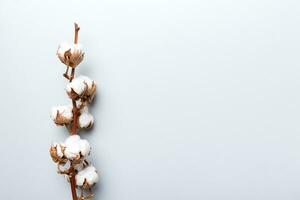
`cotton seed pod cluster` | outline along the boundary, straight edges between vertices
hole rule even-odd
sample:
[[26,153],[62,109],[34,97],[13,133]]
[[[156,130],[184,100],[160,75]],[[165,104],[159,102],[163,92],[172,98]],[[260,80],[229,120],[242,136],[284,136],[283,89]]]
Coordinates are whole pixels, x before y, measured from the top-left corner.
[[[77,102],[79,111],[79,116],[78,120],[79,128],[91,128],[94,122],[94,118],[90,112],[89,114],[87,105],[92,102],[95,96],[96,92],[96,82],[88,77],[86,76],[80,76],[76,78],[71,82],[66,85],[66,91],[69,97],[73,100]],[[63,126],[65,125],[70,126],[74,123],[73,120],[73,104],[58,106],[53,107],[51,111],[51,118],[55,124]]]
[[89,144],[87,140],[81,139],[79,135],[70,135],[65,141],[65,142],[59,144],[57,143],[53,144],[50,149],[50,154],[54,162],[61,164],[66,163],[67,160],[77,163],[79,163],[85,159],[89,154],[91,149]]
[[[54,143],[50,148],[50,154],[54,162],[58,164],[60,168],[68,163],[76,166],[76,171],[77,173],[75,177],[77,186],[81,186],[85,188],[90,188],[99,180],[97,171],[94,166],[88,165],[86,160],[90,152],[91,148],[87,140],[81,138],[77,135],[72,135],[67,138],[64,143]],[[66,179],[69,179],[68,174]],[[66,174],[68,173],[66,170]]]
[[[71,105],[66,105],[68,106],[57,106],[52,108],[51,117],[51,118],[57,126],[58,125],[68,125],[72,124],[73,120],[73,116],[72,107]],[[82,106],[82,107],[80,110],[78,120],[79,128],[91,128],[94,122],[94,118],[92,114],[90,112],[89,114],[88,107],[86,106]]]
[[79,64],[81,63],[84,57],[84,53],[82,49],[82,45],[80,44],[70,44],[65,42],[61,44],[60,44],[57,51],[57,55],[61,62],[66,65],[71,67],[74,68]]
[[88,77],[86,76],[80,76],[76,78],[70,83],[66,86],[66,90],[68,95],[71,99],[76,100],[80,99],[89,103],[91,103],[95,95],[96,91],[96,82]]
[[70,135],[62,145],[66,147],[65,148],[64,154],[66,157],[68,159],[72,161],[77,161],[75,162],[82,160],[89,155],[90,151],[90,146],[87,140],[83,139],[81,139],[79,135],[72,135],[71,137]]

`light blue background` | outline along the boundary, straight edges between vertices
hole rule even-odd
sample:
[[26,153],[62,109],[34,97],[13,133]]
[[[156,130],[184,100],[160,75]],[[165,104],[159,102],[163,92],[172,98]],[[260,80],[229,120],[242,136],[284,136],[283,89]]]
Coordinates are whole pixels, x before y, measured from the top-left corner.
[[66,40],[73,41],[73,23],[76,19],[82,25],[79,40],[85,46],[86,56],[77,73],[93,77],[99,84],[97,98],[91,109],[97,123],[89,133],[82,133],[82,137],[88,139],[93,147],[91,159],[101,173],[101,182],[95,190],[97,200],[298,200],[300,196],[300,69],[299,65],[300,27],[300,2],[295,0],[213,0],[209,1],[195,0],[126,0],[53,1],[30,0],[23,1],[0,0],[0,89],[1,93],[0,108],[1,133],[0,146],[1,157],[0,184],[1,198],[6,200],[27,199],[41,199],[46,200],[71,199],[70,189],[64,178],[56,174],[56,167],[49,157],[48,148],[52,141],[63,141],[67,136],[66,130],[53,124],[49,116],[51,107],[70,102],[64,91],[66,83],[62,76],[64,68],[55,55],[58,44]]

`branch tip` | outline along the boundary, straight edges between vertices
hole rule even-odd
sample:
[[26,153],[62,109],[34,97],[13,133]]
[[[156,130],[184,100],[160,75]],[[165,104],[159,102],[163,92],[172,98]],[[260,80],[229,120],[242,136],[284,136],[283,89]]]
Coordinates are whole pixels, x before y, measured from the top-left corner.
[[75,22],[74,25],[75,29],[75,33],[74,42],[76,45],[78,42],[78,33],[80,29],[79,25]]
[[77,25],[79,24],[75,22],[74,24],[75,28],[75,31],[79,31],[80,29],[79,25]]

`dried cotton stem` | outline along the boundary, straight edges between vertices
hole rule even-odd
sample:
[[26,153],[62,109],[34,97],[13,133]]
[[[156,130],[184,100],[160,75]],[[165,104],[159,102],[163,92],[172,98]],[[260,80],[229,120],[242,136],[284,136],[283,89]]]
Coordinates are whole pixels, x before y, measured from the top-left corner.
[[[75,70],[78,64],[83,60],[84,54],[80,44],[78,44],[78,37],[80,28],[76,22],[75,25],[74,44],[71,45],[66,43],[61,44],[57,52],[58,57],[62,63],[66,65],[67,69],[63,76],[70,81],[66,89],[68,95],[72,101],[72,105],[54,107],[51,113],[51,117],[57,125],[65,125],[69,132],[70,136],[66,139],[64,143],[56,143],[50,147],[50,154],[54,162],[57,163],[58,173],[65,175],[70,184],[72,196],[73,200],[84,200],[92,198],[93,194],[91,188],[98,180],[98,175],[97,170],[85,159],[90,153],[90,146],[87,140],[81,139],[79,135],[77,135],[79,128],[88,128],[93,125],[94,119],[92,115],[88,111],[87,105],[93,100],[96,90],[96,82],[87,77],[82,76],[75,78]],[[80,196],[77,195],[77,188],[82,190]],[[84,196],[83,190],[87,190],[88,192],[87,196]],[[71,73],[69,76],[69,68],[71,68]]]

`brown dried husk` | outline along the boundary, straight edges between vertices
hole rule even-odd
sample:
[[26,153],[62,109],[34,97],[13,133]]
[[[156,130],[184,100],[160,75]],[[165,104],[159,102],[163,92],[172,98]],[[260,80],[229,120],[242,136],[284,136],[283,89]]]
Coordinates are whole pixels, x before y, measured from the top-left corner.
[[88,87],[87,83],[84,82],[85,86],[85,88],[81,95],[77,94],[71,87],[71,91],[66,93],[68,94],[68,95],[72,100],[76,100],[81,99],[82,102],[86,102],[91,103],[95,96],[97,87],[94,81],[93,82],[91,87]]
[[70,119],[69,119],[65,117],[58,111],[57,110],[56,119],[55,117],[54,122],[58,125],[66,125],[71,123],[72,122],[72,118]]
[[[50,153],[52,160],[56,163],[60,164],[64,164],[68,161],[66,157],[65,159],[64,155],[63,157],[59,157],[57,154],[57,148],[56,146],[52,146],[51,148],[50,146]],[[65,147],[62,147],[61,145],[62,152],[64,152]]]
[[79,64],[81,63],[84,57],[84,53],[78,50],[72,53],[71,54],[71,49],[70,49],[66,51],[65,52],[63,57],[59,56],[58,56],[61,62],[66,65],[71,67],[74,68]]

